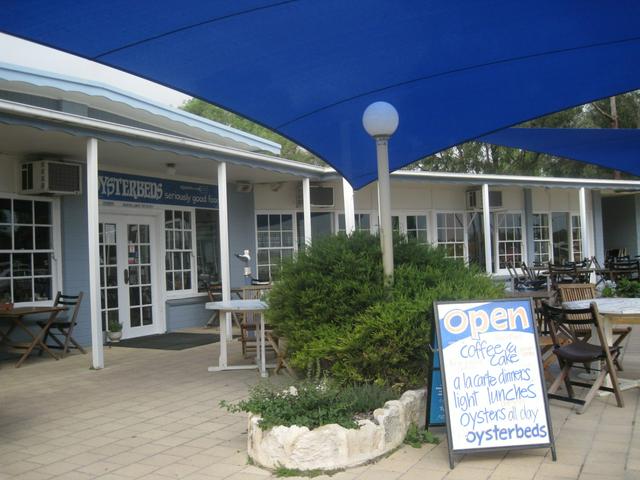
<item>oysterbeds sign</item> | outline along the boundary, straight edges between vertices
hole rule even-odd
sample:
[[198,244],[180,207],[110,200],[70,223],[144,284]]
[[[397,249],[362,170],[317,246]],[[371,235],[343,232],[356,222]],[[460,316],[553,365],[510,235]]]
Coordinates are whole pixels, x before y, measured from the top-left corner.
[[101,171],[99,171],[99,198],[103,200],[170,205],[205,208],[218,208],[218,186],[168,180],[164,179]]
[[438,344],[444,392],[447,430],[449,439],[450,462],[453,469],[452,453],[500,449],[550,447],[555,461],[555,450],[538,346],[531,299],[478,302],[437,303],[435,307]]

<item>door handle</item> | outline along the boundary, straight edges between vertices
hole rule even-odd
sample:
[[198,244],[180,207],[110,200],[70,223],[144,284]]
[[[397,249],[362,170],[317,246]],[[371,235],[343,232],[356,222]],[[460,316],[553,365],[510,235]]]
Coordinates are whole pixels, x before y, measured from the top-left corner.
[[128,268],[125,268],[124,273],[124,283],[127,284],[129,283],[129,272]]

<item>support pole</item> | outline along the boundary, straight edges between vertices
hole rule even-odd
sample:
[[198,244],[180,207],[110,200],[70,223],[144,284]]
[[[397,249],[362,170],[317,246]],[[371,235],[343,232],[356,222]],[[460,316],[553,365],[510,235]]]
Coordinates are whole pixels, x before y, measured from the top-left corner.
[[303,178],[303,206],[304,228],[304,237],[305,245],[310,245],[312,241],[311,213],[310,188],[310,178]]
[[99,262],[99,221],[98,172],[98,146],[97,139],[91,137],[87,142],[86,168],[87,182],[87,222],[89,269],[89,299],[92,349],[91,369],[104,369],[103,335],[101,317]]
[[490,211],[489,184],[483,184],[482,187],[483,223],[484,244],[485,256],[485,268],[487,274],[491,274],[492,270],[493,260],[492,256],[491,233]]
[[[226,162],[220,162],[218,166],[217,176],[218,184],[219,214],[220,256],[221,275],[222,301],[227,302],[231,300],[229,240],[228,225],[228,206],[227,183]],[[220,326],[221,334],[224,328],[224,342],[221,335],[219,366],[221,368],[227,367],[227,343],[231,341],[232,337],[232,331],[231,314],[225,311],[224,317],[220,315]]]
[[388,136],[377,136],[376,139],[378,174],[378,200],[380,240],[381,244],[383,260],[383,269],[385,277],[385,284],[390,285],[393,281],[393,270],[394,266],[393,253],[393,244],[391,216],[390,181],[388,154]]
[[590,239],[588,233],[587,213],[586,206],[586,189],[582,186],[579,190],[579,201],[580,221],[580,225],[582,241],[582,253],[584,258],[590,258],[593,256]]
[[347,180],[343,178],[342,182],[343,190],[344,213],[345,221],[345,231],[347,235],[351,235],[356,230],[355,221],[354,193],[354,192],[352,187]]

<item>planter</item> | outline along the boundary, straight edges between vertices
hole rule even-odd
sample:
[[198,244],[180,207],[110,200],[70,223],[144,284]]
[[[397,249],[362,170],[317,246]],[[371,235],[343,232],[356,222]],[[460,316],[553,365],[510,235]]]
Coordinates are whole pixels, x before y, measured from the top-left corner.
[[384,407],[374,411],[374,420],[359,420],[360,429],[347,429],[336,424],[327,425],[311,430],[306,427],[293,426],[289,427],[280,426],[264,431],[258,425],[261,416],[250,414],[248,422],[248,454],[255,464],[271,469],[281,467],[300,470],[335,470],[362,465],[385,455],[402,444],[409,426],[414,423],[423,429],[426,421],[426,389],[405,392],[399,400],[387,401]]
[[115,331],[113,332],[109,331],[108,333],[107,331],[107,336],[110,342],[115,343],[119,342],[122,337],[122,331]]

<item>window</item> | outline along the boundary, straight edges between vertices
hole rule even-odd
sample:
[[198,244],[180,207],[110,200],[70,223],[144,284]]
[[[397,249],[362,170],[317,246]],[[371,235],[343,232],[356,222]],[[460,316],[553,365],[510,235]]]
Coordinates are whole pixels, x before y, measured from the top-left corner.
[[414,241],[420,244],[427,244],[427,219],[426,215],[406,215],[406,236],[409,241]]
[[574,261],[579,262],[583,260],[582,245],[582,238],[581,221],[580,216],[576,215],[572,215],[571,219],[572,223],[572,241],[573,257]]
[[259,214],[256,216],[257,224],[257,257],[258,279],[271,279],[274,270],[283,258],[289,258],[293,255],[294,249],[294,237],[293,214]]
[[464,258],[464,225],[463,221],[464,215],[460,213],[437,213],[437,245],[444,248],[447,256],[453,258]]
[[[370,214],[355,213],[355,230],[358,231],[371,232],[370,218]],[[345,214],[339,214],[338,219],[338,228],[339,232],[346,232],[345,221]]]
[[0,198],[0,303],[15,303],[45,301],[53,299],[54,277],[52,262],[54,252],[52,203],[48,201],[38,201],[19,199]]
[[219,223],[218,210],[195,209],[195,215],[197,258],[198,292],[207,292],[209,285],[220,282],[220,264],[219,257],[220,253],[219,234]]
[[[311,212],[311,227],[312,239],[318,239],[323,237],[330,236],[333,232],[333,225],[334,221],[333,214],[329,212]],[[297,245],[299,251],[304,250],[305,242],[304,213],[299,211],[296,215],[297,227]]]
[[190,211],[172,210],[165,210],[165,256],[166,288],[168,292],[183,291],[192,289],[192,270],[191,261],[193,252],[192,241],[192,215]]
[[548,214],[533,214],[533,230],[534,252],[534,262],[542,264],[543,263],[548,263],[551,259],[549,219]]
[[553,261],[556,263],[563,263],[570,260],[569,220],[569,213],[565,212],[555,212],[551,213],[552,223],[553,255]]
[[522,225],[521,214],[517,213],[496,213],[495,217],[497,233],[498,269],[506,269],[509,263],[514,266],[521,264],[522,260],[523,247],[522,243]]

